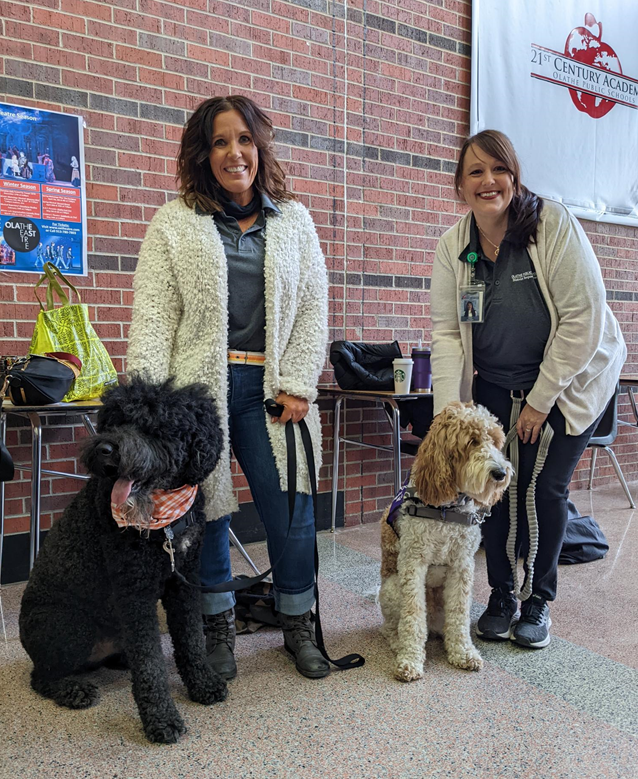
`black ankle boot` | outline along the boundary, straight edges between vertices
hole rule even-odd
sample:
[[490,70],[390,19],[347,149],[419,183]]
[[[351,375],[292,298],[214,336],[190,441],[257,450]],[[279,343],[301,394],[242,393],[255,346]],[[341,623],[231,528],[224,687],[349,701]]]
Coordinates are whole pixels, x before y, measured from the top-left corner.
[[317,647],[314,626],[311,612],[309,611],[304,614],[291,616],[279,613],[278,618],[283,631],[285,648],[295,659],[297,670],[307,678],[322,678],[330,674],[330,666]]
[[207,662],[224,680],[231,680],[237,676],[237,668],[234,656],[235,641],[236,635],[234,608],[214,615],[203,615],[204,629],[206,644]]

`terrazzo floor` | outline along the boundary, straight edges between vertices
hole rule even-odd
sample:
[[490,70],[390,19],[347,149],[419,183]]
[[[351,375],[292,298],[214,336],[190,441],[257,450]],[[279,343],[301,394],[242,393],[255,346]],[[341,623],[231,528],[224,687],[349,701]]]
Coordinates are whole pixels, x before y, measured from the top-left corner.
[[[209,708],[188,701],[174,666],[168,636],[163,636],[172,692],[190,730],[176,746],[150,745],[145,741],[130,690],[128,673],[104,669],[93,675],[102,695],[98,705],[86,711],[69,711],[37,696],[29,687],[30,663],[18,640],[17,619],[22,585],[4,587],[1,592],[8,641],[0,643],[0,779],[196,779],[267,779],[377,779],[497,778],[520,779],[632,779],[638,776],[638,570],[638,511],[629,510],[619,485],[571,495],[581,513],[592,513],[606,532],[611,547],[606,559],[585,565],[560,567],[559,599],[552,607],[552,642],[547,649],[535,652],[476,640],[486,663],[481,673],[462,672],[447,664],[440,641],[429,641],[425,678],[407,685],[392,679],[390,650],[379,633],[382,618],[374,599],[379,581],[379,525],[369,525],[320,535],[322,614],[328,649],[336,657],[355,651],[366,656],[366,666],[313,681],[300,677],[283,649],[280,633],[272,628],[237,637],[238,674],[226,701]],[[473,621],[489,597],[483,553],[478,552]],[[258,565],[266,563],[263,543],[248,548]],[[235,572],[245,570],[245,563],[237,561]]]

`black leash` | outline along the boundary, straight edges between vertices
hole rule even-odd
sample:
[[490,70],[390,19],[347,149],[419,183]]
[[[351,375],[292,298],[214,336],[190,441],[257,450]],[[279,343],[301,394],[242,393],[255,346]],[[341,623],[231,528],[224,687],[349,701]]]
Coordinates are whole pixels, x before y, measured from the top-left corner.
[[[244,590],[262,581],[273,572],[284,556],[293,520],[296,494],[297,468],[296,442],[293,423],[290,419],[286,424],[285,431],[287,450],[287,466],[289,521],[286,539],[280,556],[266,572],[256,576],[238,579],[210,586],[192,585],[176,568],[173,573],[181,581],[190,586],[196,586],[204,593],[220,593]],[[306,423],[303,419],[298,423],[306,456],[313,503],[315,526],[314,556],[315,572],[314,594],[316,603],[315,626],[315,634],[318,648],[324,658],[333,665],[343,670],[364,666],[365,660],[361,655],[354,653],[335,660],[328,655],[325,645],[320,615],[318,580],[319,570],[319,559],[317,539],[318,502],[315,463],[311,437]],[[264,404],[269,415],[280,417],[284,410],[284,406],[277,404],[273,399],[267,399]]]

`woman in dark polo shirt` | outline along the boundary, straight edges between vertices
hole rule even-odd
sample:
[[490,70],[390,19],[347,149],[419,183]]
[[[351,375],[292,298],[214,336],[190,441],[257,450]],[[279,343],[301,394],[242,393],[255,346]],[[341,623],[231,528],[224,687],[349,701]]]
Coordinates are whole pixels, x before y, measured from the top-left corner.
[[[270,559],[279,561],[274,572],[274,594],[285,643],[300,673],[313,679],[328,675],[329,665],[317,648],[311,610],[314,604],[314,517],[306,459],[299,457],[294,519],[288,540],[288,519],[285,422],[305,419],[311,436],[318,473],[321,459],[321,425],[316,400],[318,379],[325,360],[327,335],[327,273],[316,230],[307,209],[286,189],[284,173],[274,157],[272,122],[252,100],[242,96],[215,97],[201,104],[186,123],[178,156],[179,197],[158,210],[147,231],[135,276],[135,299],[128,354],[128,370],[143,372],[159,382],[173,376],[178,385],[204,381],[216,400],[226,440],[219,463],[204,487],[208,519],[201,564],[202,585],[215,585],[231,578],[228,531],[231,513],[239,508],[231,478],[231,449],[243,471],[266,532]],[[236,675],[233,593],[207,593],[202,597],[209,664],[228,680]],[[286,409],[278,420],[268,418],[263,403],[272,397]]]
[[[474,400],[491,410],[509,430],[514,396],[522,399],[520,414],[515,422],[519,443],[517,506],[519,530],[526,522],[526,494],[539,448],[539,438],[546,420],[554,432],[536,487],[536,512],[538,520],[538,544],[529,597],[523,601],[520,616],[513,590],[513,573],[506,547],[509,528],[509,496],[496,506],[484,526],[484,541],[491,594],[487,609],[478,621],[477,634],[485,639],[510,639],[525,647],[540,648],[550,643],[548,602],[556,598],[558,558],[566,527],[568,484],[600,416],[614,392],[627,353],[620,327],[606,303],[606,294],[598,261],[578,221],[560,204],[539,198],[521,184],[519,163],[510,140],[498,131],[486,130],[466,140],[461,150],[455,178],[456,190],[472,210],[441,237],[435,255],[431,292],[433,389],[436,414],[450,401],[470,401],[474,387]],[[478,321],[464,321],[462,299],[470,295],[479,302]]]

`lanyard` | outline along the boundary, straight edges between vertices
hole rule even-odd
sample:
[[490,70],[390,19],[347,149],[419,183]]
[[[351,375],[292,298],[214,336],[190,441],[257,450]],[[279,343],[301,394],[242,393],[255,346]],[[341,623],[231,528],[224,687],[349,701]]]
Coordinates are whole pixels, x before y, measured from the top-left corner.
[[470,282],[473,286],[476,281],[476,264],[478,260],[478,254],[475,252],[469,252],[466,257],[466,261],[470,264]]

